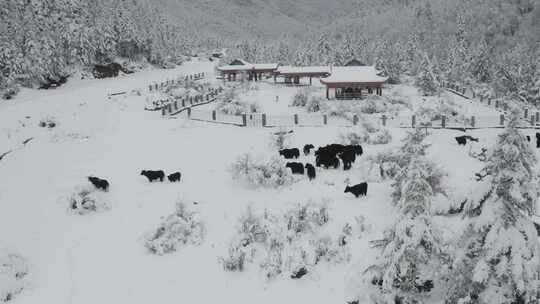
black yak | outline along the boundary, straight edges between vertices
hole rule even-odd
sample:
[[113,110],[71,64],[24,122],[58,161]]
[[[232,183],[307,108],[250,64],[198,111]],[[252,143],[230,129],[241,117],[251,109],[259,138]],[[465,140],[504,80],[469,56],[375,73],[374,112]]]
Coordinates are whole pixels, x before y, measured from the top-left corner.
[[293,174],[299,174],[303,175],[304,173],[304,166],[302,163],[294,162],[288,162],[286,165],[286,167],[290,168]]
[[353,186],[346,186],[344,193],[351,193],[357,197],[362,196],[366,196],[367,194],[368,183],[364,182]]
[[179,172],[174,172],[176,173],[169,174],[167,177],[170,182],[179,182],[181,179],[181,173]]
[[299,149],[297,148],[294,148],[290,149],[283,149],[279,151],[279,154],[283,156],[287,159],[298,158],[300,155]]
[[92,185],[98,189],[99,189],[106,192],[106,190],[107,192],[109,187],[109,183],[107,180],[96,177],[90,176],[89,175],[88,179]]
[[154,170],[156,171],[150,170],[142,170],[140,174],[141,175],[145,176],[148,180],[149,182],[153,182],[154,180],[158,180],[158,179],[162,182],[163,182],[165,175],[164,171],[160,170]]

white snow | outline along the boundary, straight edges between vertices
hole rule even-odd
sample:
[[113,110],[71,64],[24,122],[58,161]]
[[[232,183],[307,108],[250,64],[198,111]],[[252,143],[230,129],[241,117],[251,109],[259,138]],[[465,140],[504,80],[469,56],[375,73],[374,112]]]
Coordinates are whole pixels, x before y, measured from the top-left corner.
[[[370,183],[368,197],[357,199],[342,192],[347,183],[355,184],[370,178],[362,171],[367,156],[398,147],[406,129],[390,128],[393,139],[388,145],[364,145],[365,153],[350,171],[317,170],[318,178],[312,182],[297,176],[295,184],[279,189],[252,189],[232,180],[228,168],[237,156],[246,152],[269,156],[276,154],[269,147],[269,134],[276,129],[246,128],[192,121],[181,118],[162,118],[158,112],[144,111],[147,85],[183,74],[205,72],[211,80],[214,66],[207,62],[194,61],[172,70],[150,70],[113,79],[99,80],[73,80],[58,89],[47,91],[25,90],[13,101],[0,103],[0,153],[13,149],[0,163],[0,245],[24,256],[29,264],[28,285],[12,303],[201,303],[342,303],[358,295],[362,304],[367,300],[359,276],[380,252],[371,248],[369,241],[379,238],[394,213],[390,196],[390,181]],[[250,265],[245,273],[226,273],[217,258],[226,254],[229,243],[234,236],[238,218],[250,204],[256,210],[267,209],[279,213],[299,203],[330,198],[329,214],[333,223],[355,225],[358,216],[363,216],[370,230],[358,235],[351,243],[352,261],[342,265],[323,264],[317,267],[314,275],[302,280],[291,280],[284,276],[267,283],[256,265]],[[171,213],[179,200],[191,204],[189,209],[198,212],[207,229],[205,241],[199,246],[186,246],[174,253],[158,256],[148,253],[144,246],[145,236],[156,228]],[[453,137],[463,133],[452,130],[432,130],[426,141],[431,144],[427,157],[437,162],[448,174],[447,182],[450,198],[461,197],[475,188],[474,173],[484,165],[467,155],[469,147],[458,146]],[[111,210],[85,216],[75,216],[67,212],[67,198],[79,185],[85,185],[88,174],[108,179],[111,184],[109,193],[104,193]],[[296,108],[287,107],[298,88],[261,83],[253,96],[266,110],[281,114],[295,113]],[[300,148],[308,142],[318,146],[337,141],[340,133],[355,129],[329,126],[292,128],[291,146]],[[143,169],[162,169],[167,172],[182,171],[182,183],[149,183],[138,173]],[[481,139],[473,145],[491,147],[501,129],[482,129],[466,132]],[[450,236],[461,229],[461,217],[448,218],[436,217],[435,222]],[[39,119],[52,116],[59,123],[52,129],[38,127]],[[488,110],[460,99],[471,113]],[[107,93],[126,91],[127,95],[107,99]],[[300,162],[314,162],[313,156],[302,156]],[[141,90],[141,97],[131,91]],[[28,138],[34,138],[26,144],[21,143]],[[529,129],[525,134],[534,135]]]

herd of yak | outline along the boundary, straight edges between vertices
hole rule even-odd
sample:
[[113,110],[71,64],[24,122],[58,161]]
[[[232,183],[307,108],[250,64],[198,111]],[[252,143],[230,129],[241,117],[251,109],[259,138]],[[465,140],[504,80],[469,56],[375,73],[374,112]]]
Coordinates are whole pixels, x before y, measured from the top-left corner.
[[[142,170],[140,174],[146,177],[149,182],[158,181],[163,182],[166,176],[164,170]],[[107,192],[109,188],[109,182],[105,179],[100,178],[92,176],[88,176],[88,181],[97,189],[102,191]],[[167,179],[171,182],[180,182],[181,178],[181,172],[176,172],[171,174],[167,175]]]
[[[340,159],[344,170],[350,170],[357,157],[363,155],[363,148],[359,145],[329,144],[314,151],[315,159],[315,165],[308,163],[304,164],[297,162],[287,162],[286,165],[291,171],[294,174],[304,175],[305,172],[310,180],[316,179],[316,172],[315,167],[332,168],[337,169],[340,165]],[[171,182],[179,182],[181,179],[181,172],[175,172],[166,176],[163,170],[142,170],[140,175],[145,176],[149,182],[158,181],[163,182],[166,177]],[[344,193],[351,193],[357,197],[367,195],[367,183],[363,182],[353,186],[346,186]],[[109,182],[101,178],[91,176],[87,178],[91,184],[99,190],[108,191],[109,187]],[[283,149],[278,153],[286,159],[297,159],[300,155],[300,150],[297,148]],[[467,141],[471,141],[478,142],[478,139],[468,135],[454,137],[459,145],[466,145]],[[304,155],[308,156],[315,147],[311,144],[306,144],[303,149]],[[540,149],[540,133],[536,133],[536,147]],[[526,136],[527,140],[531,141],[530,136]]]
[[[315,157],[315,166],[318,167],[322,167],[326,169],[331,168],[337,169],[340,165],[340,160],[343,165],[343,169],[347,170],[351,169],[352,165],[356,160],[356,157],[363,155],[363,148],[359,145],[353,145],[331,144],[323,147],[319,147],[314,153]],[[316,175],[315,167],[310,163],[303,164],[298,162],[289,162],[285,165],[290,169],[293,174],[297,174],[304,175],[306,169],[309,180],[315,179]],[[347,193],[351,193],[357,197],[367,195],[367,182],[363,182],[353,186],[347,186],[344,192]],[[282,149],[278,153],[286,159],[295,159],[300,156],[300,152],[298,148],[292,148],[288,149]],[[311,144],[306,144],[303,149],[304,155],[308,156],[315,147]]]

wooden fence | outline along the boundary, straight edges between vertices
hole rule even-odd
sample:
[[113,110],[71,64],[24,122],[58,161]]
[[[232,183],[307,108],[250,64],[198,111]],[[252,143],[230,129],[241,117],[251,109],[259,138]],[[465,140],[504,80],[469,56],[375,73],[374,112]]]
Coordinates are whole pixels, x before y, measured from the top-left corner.
[[224,89],[221,87],[216,88],[210,88],[207,93],[193,96],[187,96],[179,100],[172,101],[166,105],[161,109],[162,113],[162,116],[169,116],[178,114],[184,111],[191,111],[192,107],[198,106],[209,103],[215,101],[218,94],[222,93]]
[[149,92],[159,91],[160,90],[168,88],[169,86],[181,84],[181,83],[189,81],[195,81],[200,80],[205,78],[205,73],[203,72],[199,73],[187,75],[182,75],[178,76],[176,79],[168,79],[164,81],[160,82],[155,82],[149,85],[148,86]]
[[[497,98],[487,98],[483,96],[478,96],[473,89],[447,81],[442,81],[441,83],[442,87],[451,92],[467,99],[475,100],[475,101],[488,106],[493,107],[501,111],[507,112],[509,109],[509,104]],[[523,118],[529,121],[533,118],[530,117],[533,116],[537,123],[540,123],[540,112],[534,107],[523,104]]]
[[[282,115],[275,115],[263,113],[249,113],[237,115],[229,115],[216,112],[218,111],[193,109],[198,103],[175,112],[179,113],[185,110],[188,119],[191,119],[216,123],[231,124],[247,127],[322,127],[327,126],[350,127],[360,125],[364,122],[370,123],[380,126],[392,128],[413,128],[420,127],[436,129],[471,129],[494,128],[504,128],[508,122],[508,118],[505,114],[495,115],[485,115],[473,116],[460,120],[442,115],[432,119],[423,119],[415,115],[406,115],[396,116],[378,115],[374,114],[359,116],[354,115],[349,118],[319,114],[304,114]],[[517,126],[520,128],[540,128],[540,124],[535,117],[530,117],[530,120],[522,119]]]

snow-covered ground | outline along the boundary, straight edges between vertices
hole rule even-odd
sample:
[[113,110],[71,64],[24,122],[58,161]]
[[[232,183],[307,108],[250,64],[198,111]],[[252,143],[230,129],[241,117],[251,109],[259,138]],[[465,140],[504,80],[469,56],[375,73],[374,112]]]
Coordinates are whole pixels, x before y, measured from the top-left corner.
[[[378,238],[393,214],[389,182],[370,182],[368,197],[358,198],[342,192],[349,181],[353,184],[369,179],[362,167],[365,158],[379,151],[398,147],[406,131],[402,129],[390,129],[393,139],[390,144],[380,146],[364,145],[365,153],[350,171],[319,170],[317,179],[312,182],[303,177],[291,186],[280,189],[252,189],[232,180],[228,168],[239,153],[250,152],[259,155],[275,154],[269,146],[271,129],[238,127],[190,121],[179,118],[163,119],[158,112],[144,112],[145,94],[107,99],[108,93],[146,88],[147,84],[184,74],[199,72],[213,73],[212,63],[194,61],[173,70],[152,70],[114,79],[72,81],[57,90],[45,91],[26,90],[13,101],[0,103],[0,153],[13,150],[0,161],[0,246],[24,255],[29,264],[27,287],[12,303],[213,303],[340,303],[363,294],[359,276],[379,253],[370,248],[369,241]],[[339,265],[323,264],[302,280],[291,280],[286,275],[268,283],[257,266],[251,263],[243,273],[225,272],[218,258],[227,254],[227,248],[234,235],[238,219],[250,205],[257,210],[280,212],[299,203],[322,198],[330,199],[329,211],[331,221],[341,228],[346,222],[354,224],[354,216],[364,215],[372,230],[351,242],[351,262]],[[163,256],[151,255],[144,246],[144,237],[161,223],[162,219],[174,211],[175,203],[180,200],[188,202],[192,210],[198,211],[207,228],[207,238],[201,246],[188,246],[175,253]],[[483,164],[468,156],[469,146],[458,146],[453,137],[462,133],[451,130],[433,130],[426,141],[431,144],[427,154],[448,173],[447,183],[450,197],[459,198],[474,189],[474,174]],[[110,191],[104,195],[112,209],[87,216],[76,216],[69,213],[67,198],[77,186],[86,184],[87,175],[100,176],[111,181]],[[298,88],[261,83],[253,95],[267,109],[281,113],[294,113],[287,105]],[[293,128],[292,146],[301,148],[306,142],[317,146],[336,142],[340,133],[354,129],[333,127]],[[149,183],[138,173],[143,169],[162,169],[167,172],[182,171],[181,183]],[[481,139],[474,149],[493,144],[500,129],[484,129],[467,132]],[[38,126],[40,119],[53,117],[58,126],[49,129]],[[445,222],[444,229],[459,229],[460,217]],[[469,104],[468,113],[488,111],[485,107]],[[303,157],[298,161],[314,163],[313,156]],[[33,137],[26,145],[21,142]],[[459,99],[465,106],[469,102]]]

